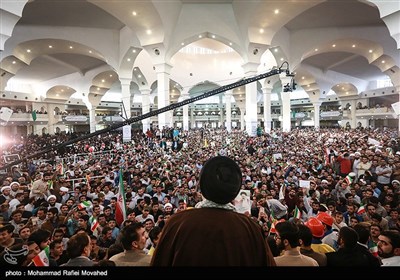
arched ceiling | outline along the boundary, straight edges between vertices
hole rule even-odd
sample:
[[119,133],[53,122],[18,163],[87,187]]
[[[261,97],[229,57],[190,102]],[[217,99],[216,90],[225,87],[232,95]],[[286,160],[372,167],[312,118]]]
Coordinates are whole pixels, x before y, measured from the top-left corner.
[[[1,65],[1,91],[9,82],[49,84],[46,92],[56,95],[57,86],[67,86],[81,92],[103,95],[108,91],[119,90],[118,79],[132,75],[132,81],[140,86],[150,87],[158,78],[153,65],[158,61],[154,54],[149,52],[156,45],[161,47],[161,56],[170,54],[172,67],[170,78],[185,91],[205,80],[221,85],[233,82],[243,77],[242,64],[252,59],[253,47],[258,44],[263,49],[270,49],[275,60],[259,68],[262,72],[287,60],[295,67],[307,74],[308,84],[316,87],[327,84],[328,89],[338,85],[351,84],[357,86],[356,80],[365,85],[377,80],[396,75],[400,61],[399,51],[378,10],[373,4],[355,0],[341,1],[231,1],[227,0],[135,1],[96,1],[33,0],[25,5],[21,18],[15,26],[12,36],[6,42],[4,51],[0,51]],[[92,78],[108,71],[113,71],[115,80],[103,87]],[[358,50],[339,48],[328,49],[335,41],[365,47]],[[364,52],[369,49],[369,44],[380,51],[374,56]],[[170,98],[174,103],[182,92],[180,91]],[[135,77],[134,68],[139,70],[141,78]],[[64,34],[69,39],[59,40],[60,34]],[[298,34],[313,34],[304,39]],[[240,100],[239,88],[234,94]],[[384,59],[388,66],[380,65]],[[196,56],[190,51],[197,51]],[[102,88],[97,94],[97,88]]]

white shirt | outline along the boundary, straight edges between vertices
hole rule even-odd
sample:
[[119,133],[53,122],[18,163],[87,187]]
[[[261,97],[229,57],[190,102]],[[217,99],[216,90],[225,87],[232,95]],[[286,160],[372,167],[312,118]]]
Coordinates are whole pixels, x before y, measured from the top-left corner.
[[400,266],[400,256],[393,256],[393,257],[381,259],[382,261],[382,266]]

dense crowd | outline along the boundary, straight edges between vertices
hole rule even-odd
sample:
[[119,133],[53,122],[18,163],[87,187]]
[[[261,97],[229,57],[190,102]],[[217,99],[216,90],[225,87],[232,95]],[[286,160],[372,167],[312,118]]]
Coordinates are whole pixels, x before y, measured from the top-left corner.
[[[218,155],[230,157],[239,165],[242,173],[242,191],[234,202],[237,211],[243,213],[259,225],[278,265],[302,265],[295,260],[283,259],[286,249],[278,240],[285,237],[293,248],[299,247],[301,253],[316,260],[305,265],[345,265],[343,258],[325,257],[331,253],[352,252],[356,245],[364,248],[363,255],[374,258],[358,265],[400,265],[400,141],[395,130],[295,129],[288,133],[277,130],[251,137],[241,130],[209,129],[205,128],[187,131],[176,128],[162,129],[153,128],[146,133],[134,132],[130,142],[123,142],[121,132],[112,132],[79,141],[56,151],[50,151],[39,158],[28,160],[8,170],[1,178],[0,211],[0,262],[7,265],[30,266],[37,264],[34,257],[48,248],[51,266],[72,265],[149,265],[164,226],[172,215],[195,207],[204,200],[199,185],[199,176],[204,163],[210,158]],[[22,157],[80,136],[62,133],[55,135],[31,135],[17,138],[2,151],[3,155],[17,154]],[[126,219],[120,221],[116,214],[119,193],[123,186],[126,205]],[[124,251],[132,251],[131,257],[117,257]],[[27,254],[16,254],[12,262],[9,255],[27,249]],[[358,256],[350,256],[351,260],[357,260]],[[0,164],[5,165],[4,156]],[[247,196],[247,204],[242,203]],[[297,232],[295,236],[289,232]]]

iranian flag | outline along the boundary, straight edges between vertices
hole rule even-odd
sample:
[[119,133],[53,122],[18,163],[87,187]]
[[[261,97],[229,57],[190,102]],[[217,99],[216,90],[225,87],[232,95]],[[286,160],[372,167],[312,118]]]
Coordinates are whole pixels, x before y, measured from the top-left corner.
[[375,257],[378,257],[378,248],[377,244],[374,243],[372,246],[372,247],[369,248],[370,253]]
[[270,233],[276,233],[276,232],[275,226],[277,221],[273,216],[273,214],[272,209],[269,217],[270,229]]
[[79,211],[80,210],[85,209],[91,206],[92,205],[90,201],[85,201],[81,202],[78,206]]
[[91,223],[91,231],[94,232],[97,228],[99,225],[99,223],[95,217]]
[[42,266],[49,266],[50,250],[48,245],[47,247],[42,250],[39,254],[32,259],[32,261],[37,267]]
[[125,196],[125,192],[123,182],[123,178],[122,173],[123,175],[123,170],[124,169],[120,168],[119,175],[119,191],[117,197],[117,202],[115,212],[115,218],[118,225],[121,225],[122,223],[126,218],[126,209]]
[[345,182],[349,185],[351,185],[354,179],[354,178],[349,175],[347,175],[345,179]]
[[276,233],[275,224],[276,226],[276,221],[275,221],[271,224],[270,233],[271,234],[275,234]]
[[366,212],[364,205],[363,205],[361,206],[360,206],[357,212],[358,215],[361,215]]
[[301,219],[302,213],[301,215],[301,211],[296,205],[295,208],[293,216],[294,218]]

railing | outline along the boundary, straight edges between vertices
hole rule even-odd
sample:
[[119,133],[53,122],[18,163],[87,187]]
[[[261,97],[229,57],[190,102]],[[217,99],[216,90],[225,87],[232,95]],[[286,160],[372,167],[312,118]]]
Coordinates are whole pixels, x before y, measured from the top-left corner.
[[[0,170],[6,169],[18,164],[28,159],[32,158],[36,158],[46,153],[56,150],[60,149],[66,146],[95,136],[100,135],[133,123],[170,111],[189,104],[215,95],[221,93],[228,91],[241,86],[285,72],[287,76],[294,77],[294,73],[290,73],[288,62],[284,61],[281,66],[281,67],[277,69],[273,69],[269,72],[251,77],[245,78],[237,82],[232,83],[206,92],[205,93],[192,98],[187,99],[183,101],[168,105],[164,107],[147,113],[140,116],[131,118],[126,120],[121,123],[114,124],[107,128],[96,131],[56,145],[51,146],[41,151],[32,154],[24,158],[6,165],[0,167]],[[284,64],[287,66],[287,69],[282,69]]]

